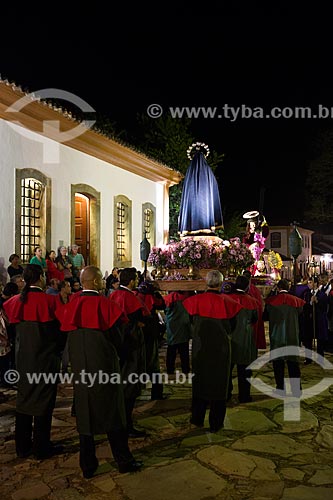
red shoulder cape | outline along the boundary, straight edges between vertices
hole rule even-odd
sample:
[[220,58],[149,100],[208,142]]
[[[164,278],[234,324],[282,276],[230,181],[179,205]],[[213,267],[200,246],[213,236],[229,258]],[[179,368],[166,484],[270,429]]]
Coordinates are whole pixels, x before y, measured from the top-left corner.
[[150,294],[143,294],[138,292],[134,292],[136,297],[138,298],[142,305],[144,309],[143,314],[145,316],[149,316],[153,308],[154,304],[154,297]]
[[240,294],[234,293],[233,293],[228,296],[232,298],[232,299],[236,301],[240,304],[245,308],[251,310],[257,310],[258,306],[257,300],[253,297],[246,293],[245,294],[239,293]]
[[182,301],[191,296],[189,293],[182,293],[176,292],[172,292],[167,295],[163,297],[166,307],[170,307],[171,304],[178,301]]
[[112,302],[102,295],[84,296],[78,293],[70,302],[57,309],[57,316],[61,324],[61,331],[71,331],[82,328],[94,329],[104,331],[109,330],[123,313],[116,303]]
[[278,293],[278,295],[268,297],[265,301],[266,304],[269,304],[275,306],[288,305],[292,307],[298,308],[303,306],[306,302],[304,300],[297,297],[288,293]]
[[202,317],[208,317],[216,319],[229,319],[235,316],[243,307],[237,302],[228,296],[229,295],[205,292],[205,293],[193,296],[188,298],[183,301],[183,305],[190,315],[198,315]]
[[18,323],[22,321],[31,321],[46,322],[56,320],[55,312],[56,308],[56,296],[49,295],[42,292],[29,292],[24,303],[20,300],[20,294],[16,295],[4,302],[3,306],[4,308],[10,323]]
[[249,289],[249,295],[255,298],[259,303],[262,310],[263,307],[263,303],[262,296],[259,289],[253,284],[251,282]]
[[126,315],[130,314],[140,309],[144,309],[143,305],[135,294],[130,292],[130,291],[119,289],[111,293],[108,299],[112,302],[115,302]]

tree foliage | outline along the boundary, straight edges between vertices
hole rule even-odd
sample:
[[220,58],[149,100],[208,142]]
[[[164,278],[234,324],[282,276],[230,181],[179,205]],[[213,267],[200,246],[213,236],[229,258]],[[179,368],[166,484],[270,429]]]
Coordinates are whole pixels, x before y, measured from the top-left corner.
[[333,177],[332,173],[333,159],[333,128],[327,130],[321,131],[316,140],[315,149],[316,153],[315,158],[310,161],[307,171],[305,184],[306,190],[306,202],[305,217],[308,223],[333,223],[333,199],[332,195],[333,187]]

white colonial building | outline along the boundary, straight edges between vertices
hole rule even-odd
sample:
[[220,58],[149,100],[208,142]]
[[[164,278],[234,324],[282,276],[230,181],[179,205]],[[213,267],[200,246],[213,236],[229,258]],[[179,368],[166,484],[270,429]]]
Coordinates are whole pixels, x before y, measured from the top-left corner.
[[0,268],[7,268],[9,255],[13,253],[20,255],[23,263],[28,262],[36,246],[40,245],[45,252],[63,245],[78,244],[88,264],[98,265],[103,273],[115,266],[121,267],[134,266],[140,269],[144,266],[140,259],[140,244],[145,230],[151,245],[166,243],[168,239],[169,215],[169,187],[181,181],[181,174],[175,170],[159,163],[85,126],[80,131],[78,122],[62,109],[37,100],[14,85],[0,79],[0,171],[1,187],[0,236]]
[[[283,268],[280,276],[287,278],[291,278],[293,274],[293,260],[290,251],[289,239],[291,233],[294,229],[294,227],[289,225],[290,226],[270,226],[270,232],[266,241],[266,247],[273,250],[281,255],[283,262]],[[314,231],[300,227],[297,228],[302,238],[302,254],[297,258],[297,262],[300,272],[303,276],[309,273],[309,265],[312,259],[312,235]]]

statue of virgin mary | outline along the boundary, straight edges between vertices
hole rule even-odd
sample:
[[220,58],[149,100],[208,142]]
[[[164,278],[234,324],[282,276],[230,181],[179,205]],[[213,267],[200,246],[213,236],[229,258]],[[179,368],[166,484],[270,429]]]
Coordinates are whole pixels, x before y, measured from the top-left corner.
[[209,153],[208,146],[203,143],[196,142],[192,145],[187,152],[191,161],[185,175],[181,199],[178,227],[181,236],[202,235],[214,235],[215,229],[223,226],[223,222],[219,191],[217,182],[212,170],[205,159]]

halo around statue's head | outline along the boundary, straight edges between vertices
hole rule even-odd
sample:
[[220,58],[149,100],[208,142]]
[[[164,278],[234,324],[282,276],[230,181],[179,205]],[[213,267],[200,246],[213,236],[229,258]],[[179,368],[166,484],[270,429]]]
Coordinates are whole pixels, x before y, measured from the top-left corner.
[[207,158],[210,153],[209,147],[205,143],[199,142],[195,142],[197,143],[192,143],[192,144],[187,150],[187,157],[191,160],[193,159],[194,155],[198,152],[202,152],[205,158]]
[[244,219],[252,219],[256,218],[259,214],[259,212],[257,211],[249,211],[243,214],[243,216]]

